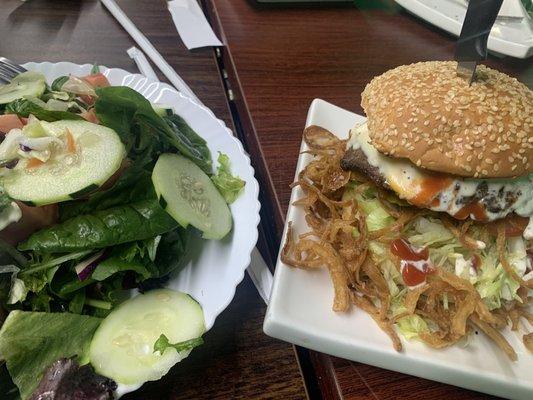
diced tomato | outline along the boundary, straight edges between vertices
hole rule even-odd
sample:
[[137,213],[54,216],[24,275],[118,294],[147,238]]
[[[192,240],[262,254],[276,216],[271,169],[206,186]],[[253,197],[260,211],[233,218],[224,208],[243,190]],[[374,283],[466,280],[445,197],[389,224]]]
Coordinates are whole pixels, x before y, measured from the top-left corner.
[[19,221],[8,226],[0,232],[0,239],[2,239],[11,245],[15,245],[28,238],[33,233],[41,229],[56,223],[58,218],[58,208],[57,204],[38,207],[30,207],[21,202],[17,202],[22,212],[22,216]]
[[101,73],[98,73],[94,74],[88,75],[82,78],[84,80],[91,85],[96,88],[99,87],[106,87],[110,86],[110,84],[107,78]]
[[45,163],[37,158],[31,158],[26,165],[26,168],[31,169],[39,167],[43,165]]
[[6,114],[4,115],[0,115],[0,132],[5,134],[9,132],[10,130],[15,129],[21,129],[24,125],[20,118],[15,114]]
[[87,121],[90,122],[97,124],[99,124],[99,121],[95,113],[94,109],[89,109],[91,110],[82,113],[81,116],[83,118]]
[[95,98],[93,96],[87,95],[79,95],[80,99],[86,104],[89,105],[93,105],[95,101]]

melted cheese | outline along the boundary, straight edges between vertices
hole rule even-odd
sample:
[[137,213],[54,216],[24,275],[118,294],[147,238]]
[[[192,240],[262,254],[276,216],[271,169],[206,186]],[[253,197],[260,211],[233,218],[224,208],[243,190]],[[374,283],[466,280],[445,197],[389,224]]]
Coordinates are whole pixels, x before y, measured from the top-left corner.
[[[490,221],[502,218],[513,212],[524,217],[533,217],[533,173],[525,177],[512,179],[493,179],[489,180],[471,179],[464,179],[459,177],[447,178],[450,182],[437,190],[432,198],[438,201],[422,205],[432,210],[456,215],[466,205],[463,200],[475,194],[477,189],[482,183],[487,185],[487,192],[494,194],[494,200],[502,211],[493,212],[485,208],[486,220]],[[385,179],[388,186],[396,192],[399,197],[419,206],[416,200],[422,194],[424,182],[435,180],[434,175],[419,168],[406,159],[396,159],[382,154],[371,144],[366,123],[352,129],[348,143],[348,148],[361,149],[372,166],[377,167]],[[509,206],[505,206],[505,197],[499,198],[495,195],[500,192],[513,192],[516,196],[516,201]],[[533,224],[531,221],[526,232],[533,239]],[[476,219],[475,215],[471,214],[471,218]]]
[[355,127],[350,133],[350,138],[348,144],[348,148],[361,149],[367,158],[370,165],[378,168],[380,172],[385,178],[388,185],[392,189],[402,198],[408,200],[413,199],[421,190],[421,184],[425,174],[418,168],[408,161],[403,159],[395,159],[384,155],[378,152],[376,148],[371,144],[366,123]]

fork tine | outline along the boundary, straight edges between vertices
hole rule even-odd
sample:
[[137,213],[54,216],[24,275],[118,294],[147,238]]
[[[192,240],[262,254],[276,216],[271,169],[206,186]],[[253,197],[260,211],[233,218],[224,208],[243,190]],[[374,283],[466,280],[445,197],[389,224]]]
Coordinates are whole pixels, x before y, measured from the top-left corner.
[[0,57],[0,64],[3,64],[10,69],[17,73],[17,74],[22,73],[27,71],[25,68],[19,65],[4,57]]
[[11,81],[18,73],[15,72],[9,69],[4,65],[1,62],[0,65],[0,77],[5,81]]

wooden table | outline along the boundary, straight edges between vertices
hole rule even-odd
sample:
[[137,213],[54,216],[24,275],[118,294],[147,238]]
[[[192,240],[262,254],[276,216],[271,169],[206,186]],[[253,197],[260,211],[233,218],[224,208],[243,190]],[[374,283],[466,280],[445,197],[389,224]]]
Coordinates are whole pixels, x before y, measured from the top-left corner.
[[[249,279],[245,278],[237,290],[234,301],[218,318],[214,326],[205,336],[205,344],[193,352],[191,356],[176,367],[160,382],[147,384],[139,391],[123,398],[128,400],[139,399],[264,399],[279,398],[300,400],[305,398],[305,390],[295,354],[291,345],[268,338],[262,332],[262,321],[266,309]],[[138,70],[125,51],[134,43],[98,1],[66,0],[30,0],[23,4],[20,0],[1,0],[0,14],[0,54],[17,62],[34,61],[71,61],[77,63],[98,63],[112,67],[118,67],[134,72]],[[119,0],[118,3],[168,61],[189,84],[201,100],[232,128],[233,122],[213,49],[206,49],[190,52],[182,45],[163,0]]]
[[[453,58],[454,38],[406,13],[389,1],[356,1],[368,5],[372,8],[358,8],[352,4],[339,6],[261,6],[251,0],[208,0],[207,10],[226,47],[222,51],[222,64],[229,77],[228,84],[234,99],[232,105],[239,119],[237,125],[242,131],[247,148],[251,152],[261,182],[270,218],[265,221],[265,228],[270,230],[272,252],[277,251],[290,195],[290,184],[293,178],[308,107],[314,98],[321,98],[362,115],[359,95],[372,77],[396,66],[424,60],[447,60]],[[298,349],[310,396],[331,399],[485,399],[486,395],[312,352]],[[487,63],[512,75],[533,86],[533,71],[530,60],[497,59],[491,56]],[[379,9],[376,4],[387,5]]]

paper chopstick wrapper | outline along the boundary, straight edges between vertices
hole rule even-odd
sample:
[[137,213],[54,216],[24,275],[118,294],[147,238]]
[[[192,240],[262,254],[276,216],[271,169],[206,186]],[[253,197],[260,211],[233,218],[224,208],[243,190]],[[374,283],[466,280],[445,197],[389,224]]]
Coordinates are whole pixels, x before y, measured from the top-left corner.
[[196,0],[173,0],[168,2],[168,7],[175,25],[182,40],[185,45],[189,50],[191,49],[210,46],[222,46],[222,44],[213,31]]
[[155,72],[149,63],[144,53],[137,48],[133,46],[127,50],[127,53],[135,62],[140,71],[145,77],[156,80],[159,80]]

